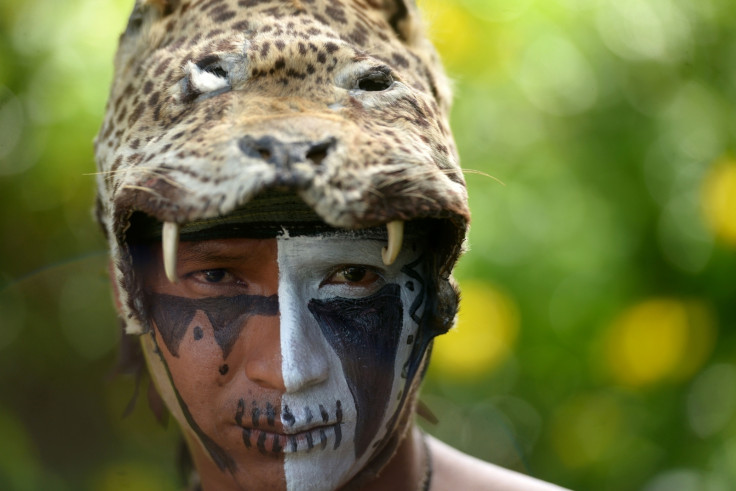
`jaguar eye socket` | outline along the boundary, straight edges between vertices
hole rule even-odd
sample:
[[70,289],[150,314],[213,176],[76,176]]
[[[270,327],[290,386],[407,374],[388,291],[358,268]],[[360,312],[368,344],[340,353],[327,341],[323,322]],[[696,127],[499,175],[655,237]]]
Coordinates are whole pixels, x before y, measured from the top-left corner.
[[228,72],[222,66],[219,57],[215,56],[208,56],[196,63],[188,62],[186,69],[186,76],[183,80],[182,93],[181,100],[186,103],[194,102],[198,97],[211,94],[215,95],[231,87],[228,78]]
[[227,78],[228,74],[226,70],[220,64],[221,60],[219,56],[213,55],[207,55],[199,60],[195,63],[196,67],[203,72],[209,73],[218,77],[223,78]]
[[221,78],[226,78],[228,77],[228,73],[221,66],[217,65],[212,65],[207,67],[206,67],[202,70],[209,73]]
[[394,81],[389,69],[386,67],[382,67],[365,75],[358,79],[357,84],[358,89],[365,91],[382,91],[388,89],[392,85]]

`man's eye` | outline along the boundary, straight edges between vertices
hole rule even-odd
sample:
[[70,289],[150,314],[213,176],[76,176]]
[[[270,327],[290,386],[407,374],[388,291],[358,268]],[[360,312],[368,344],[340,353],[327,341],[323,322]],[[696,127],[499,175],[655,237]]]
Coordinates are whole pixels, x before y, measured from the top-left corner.
[[232,275],[224,269],[210,269],[208,270],[204,270],[197,272],[192,275],[197,280],[209,283],[222,283],[227,281],[232,280]]
[[347,282],[359,282],[365,278],[368,272],[366,268],[360,267],[351,266],[346,268],[339,273]]
[[220,282],[225,278],[226,274],[225,270],[219,269],[215,269],[213,270],[207,270],[202,272],[204,280],[211,283],[216,283]]
[[381,279],[380,275],[375,271],[369,267],[357,265],[348,265],[346,266],[342,266],[332,273],[323,284],[345,284],[353,286],[368,286],[373,284]]

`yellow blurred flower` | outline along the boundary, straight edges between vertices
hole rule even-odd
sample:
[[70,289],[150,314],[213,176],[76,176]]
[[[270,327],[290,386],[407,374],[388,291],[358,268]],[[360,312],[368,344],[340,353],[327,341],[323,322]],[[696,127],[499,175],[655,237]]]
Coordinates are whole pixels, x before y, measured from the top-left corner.
[[481,32],[478,21],[456,2],[435,0],[421,0],[418,4],[428,25],[428,34],[437,48],[444,63],[452,73],[469,69],[478,70],[477,59],[482,55],[485,65],[489,62],[487,53],[481,53],[479,44],[488,36]]
[[472,377],[492,370],[508,357],[517,337],[519,325],[518,311],[512,299],[486,283],[475,281],[462,283],[462,295],[457,326],[447,334],[436,339],[433,353],[432,370],[454,377]]
[[665,381],[674,381],[687,379],[699,369],[712,350],[716,334],[716,328],[710,311],[704,303],[697,301],[685,301],[667,298],[655,298],[646,300],[624,311],[613,323],[609,329],[605,347],[608,370],[620,384],[636,387],[641,387]]
[[706,218],[715,235],[731,245],[736,247],[736,159],[724,159],[711,167],[705,178],[702,189],[701,201]]

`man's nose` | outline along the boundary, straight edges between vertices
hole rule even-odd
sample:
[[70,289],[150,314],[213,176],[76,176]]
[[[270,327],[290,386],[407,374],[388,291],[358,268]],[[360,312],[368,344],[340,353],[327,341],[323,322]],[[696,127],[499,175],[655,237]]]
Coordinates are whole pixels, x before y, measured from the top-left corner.
[[247,378],[262,387],[288,393],[294,393],[325,381],[329,374],[328,353],[319,329],[308,311],[300,312],[300,309],[288,308],[288,302],[287,307],[279,316],[261,316],[251,319],[244,344],[245,352],[245,370]]
[[293,393],[321,383],[327,380],[329,375],[328,350],[320,330],[315,321],[305,306],[299,306],[297,302],[289,301],[289,297],[293,297],[289,294],[280,296],[280,321],[283,380],[287,393]]
[[246,330],[247,334],[244,340],[245,375],[253,382],[267,389],[275,389],[281,392],[286,391],[282,369],[282,360],[279,327],[279,316],[274,315],[270,316],[258,316],[249,320],[249,325]]

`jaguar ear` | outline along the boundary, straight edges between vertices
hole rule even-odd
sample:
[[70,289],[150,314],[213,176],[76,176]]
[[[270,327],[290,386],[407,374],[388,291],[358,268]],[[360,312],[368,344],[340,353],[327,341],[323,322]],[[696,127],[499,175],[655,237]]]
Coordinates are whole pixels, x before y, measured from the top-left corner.
[[420,15],[415,0],[380,0],[387,17],[390,25],[400,40],[408,44],[414,44],[418,36],[422,35]]
[[180,0],[144,0],[141,2],[142,6],[150,6],[156,8],[161,16],[164,17],[170,15],[179,5],[181,3]]
[[126,29],[122,36],[121,41],[129,38],[134,39],[144,32],[148,32],[152,24],[157,21],[170,15],[180,6],[181,0],[136,0],[134,8],[129,18]]
[[433,95],[444,112],[448,114],[452,95],[450,83],[446,76],[439,57],[427,36],[420,11],[415,0],[366,0],[381,7],[391,27],[401,41],[411,49],[429,68],[426,72],[426,76]]

